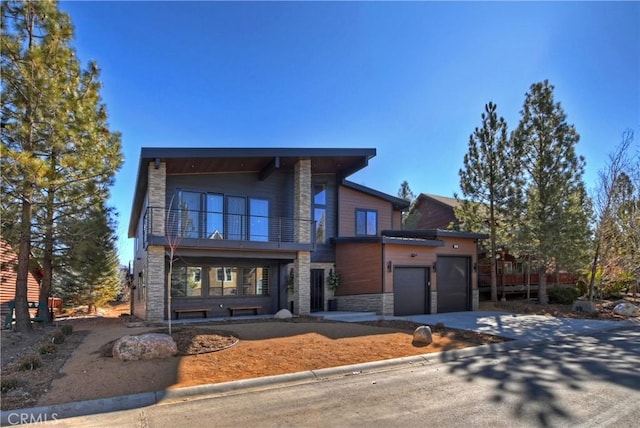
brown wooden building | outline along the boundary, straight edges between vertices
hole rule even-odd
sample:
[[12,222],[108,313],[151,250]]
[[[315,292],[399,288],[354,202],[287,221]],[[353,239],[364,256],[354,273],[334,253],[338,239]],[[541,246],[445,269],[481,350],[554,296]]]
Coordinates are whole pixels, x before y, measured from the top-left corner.
[[[17,276],[17,254],[6,241],[0,238],[0,313],[4,316],[8,311],[7,302],[15,299],[15,292]],[[37,302],[39,298],[40,281],[43,277],[40,269],[36,267],[31,267],[28,279],[28,293],[27,300]]]

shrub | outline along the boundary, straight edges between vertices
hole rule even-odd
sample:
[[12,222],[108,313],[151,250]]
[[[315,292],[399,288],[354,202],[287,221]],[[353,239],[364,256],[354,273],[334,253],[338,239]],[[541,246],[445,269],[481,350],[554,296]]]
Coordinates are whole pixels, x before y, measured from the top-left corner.
[[73,330],[73,326],[71,325],[62,325],[60,328],[60,330],[63,334],[68,336],[72,334]]
[[15,389],[17,388],[19,384],[18,379],[11,377],[3,377],[0,381],[0,389],[2,393],[6,393],[10,390]]
[[53,343],[47,343],[39,348],[39,353],[42,354],[52,354],[57,352],[57,346]]
[[549,303],[562,304],[572,304],[580,295],[580,289],[573,287],[553,287],[548,290]]
[[63,344],[65,341],[65,335],[62,331],[58,330],[57,331],[53,333],[52,339],[52,343],[55,344]]
[[42,366],[42,360],[38,355],[32,354],[31,355],[27,355],[20,360],[19,365],[19,369],[23,371],[30,370],[34,370]]

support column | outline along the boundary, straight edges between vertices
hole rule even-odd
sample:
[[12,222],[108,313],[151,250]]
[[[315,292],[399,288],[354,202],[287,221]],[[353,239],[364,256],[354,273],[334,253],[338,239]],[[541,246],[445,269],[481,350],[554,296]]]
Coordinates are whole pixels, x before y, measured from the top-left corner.
[[[146,321],[151,322],[162,322],[165,317],[166,286],[165,263],[165,247],[149,245],[147,249],[146,288]],[[165,224],[166,218],[166,163],[160,162],[156,168],[155,162],[150,162],[148,168],[148,206],[151,210],[149,218],[148,232],[153,235],[166,236]]]
[[[295,222],[295,236],[296,242],[303,243],[311,243],[312,232],[311,197],[311,163],[310,159],[302,159],[296,163],[295,168],[294,190],[295,194],[294,210]],[[298,315],[308,315],[310,312],[310,262],[311,257],[309,251],[298,251],[296,259],[294,263],[294,309]]]

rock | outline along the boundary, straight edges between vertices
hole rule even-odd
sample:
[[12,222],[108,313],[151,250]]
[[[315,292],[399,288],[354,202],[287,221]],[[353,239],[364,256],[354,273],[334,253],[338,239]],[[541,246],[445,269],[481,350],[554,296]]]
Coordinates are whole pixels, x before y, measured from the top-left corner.
[[285,309],[281,309],[281,310],[277,312],[274,316],[275,319],[291,319],[293,316],[291,312],[289,310]]
[[623,302],[615,306],[613,310],[614,313],[620,315],[634,317],[639,316],[640,312],[640,307],[627,302]]
[[432,334],[431,330],[429,326],[420,326],[414,331],[412,344],[417,345],[423,346],[431,344],[433,340],[432,338]]
[[590,301],[582,300],[577,300],[573,302],[572,311],[583,312],[591,313],[596,312],[596,308],[594,303]]
[[178,351],[177,346],[172,337],[166,334],[154,333],[147,333],[140,335],[131,335],[123,336],[114,343],[112,350],[113,357],[124,361],[160,358],[166,358],[175,355]]
[[434,331],[439,332],[445,332],[445,328],[446,330],[444,323],[440,322],[437,322],[434,327]]

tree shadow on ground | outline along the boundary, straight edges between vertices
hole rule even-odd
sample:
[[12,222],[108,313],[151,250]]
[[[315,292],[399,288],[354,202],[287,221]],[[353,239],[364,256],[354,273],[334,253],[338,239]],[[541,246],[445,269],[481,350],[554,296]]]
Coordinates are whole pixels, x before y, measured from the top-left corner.
[[464,376],[468,383],[480,378],[495,381],[494,393],[489,399],[495,403],[513,403],[513,418],[529,425],[535,420],[539,426],[546,427],[576,422],[561,394],[562,390],[583,391],[590,382],[602,382],[614,384],[627,388],[635,394],[640,390],[640,331],[629,329],[620,329],[612,331],[567,339],[555,342],[539,342],[521,349],[513,349],[504,353],[470,357],[457,359],[456,353],[445,353],[441,355],[441,361],[448,363],[450,373]]

